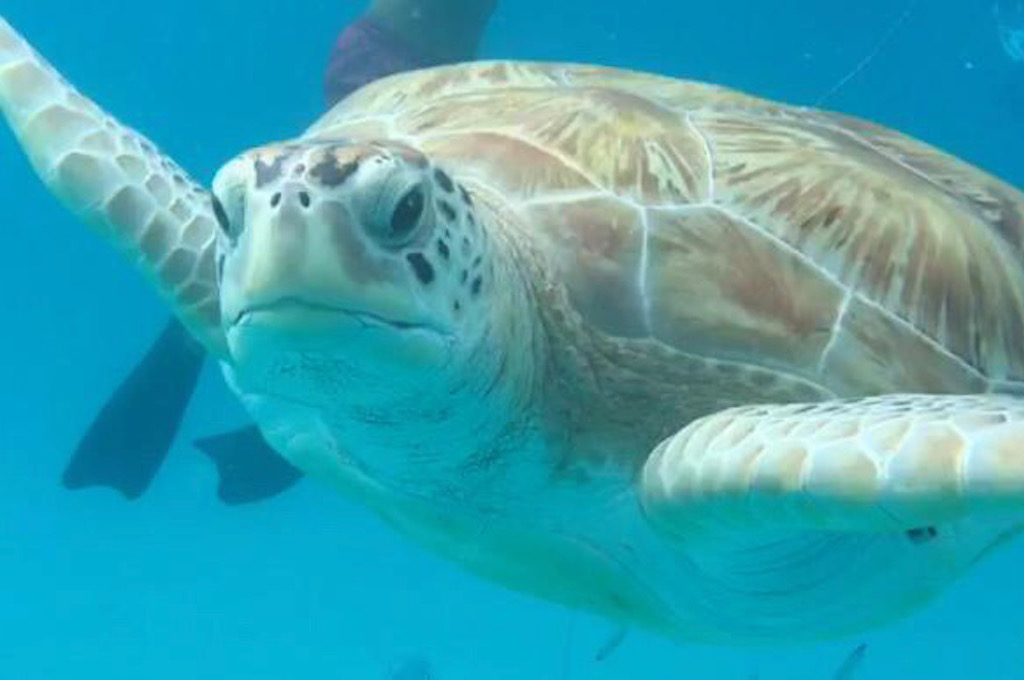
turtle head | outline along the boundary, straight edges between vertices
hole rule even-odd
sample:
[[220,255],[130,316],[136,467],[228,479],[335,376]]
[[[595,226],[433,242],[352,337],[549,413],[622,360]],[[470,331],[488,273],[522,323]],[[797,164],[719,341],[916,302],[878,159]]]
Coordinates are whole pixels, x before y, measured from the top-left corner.
[[336,404],[336,389],[365,406],[436,390],[444,374],[460,372],[488,333],[488,302],[495,287],[491,249],[469,192],[418,151],[396,142],[325,143],[305,142],[264,147],[243,154],[220,169],[214,181],[215,208],[221,228],[218,260],[223,323],[236,373],[252,388],[301,393],[305,400],[324,392]]

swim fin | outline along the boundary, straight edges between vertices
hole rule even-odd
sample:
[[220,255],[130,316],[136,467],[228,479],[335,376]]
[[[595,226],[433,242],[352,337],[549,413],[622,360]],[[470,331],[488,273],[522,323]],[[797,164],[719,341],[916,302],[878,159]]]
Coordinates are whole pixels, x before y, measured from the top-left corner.
[[277,453],[266,443],[258,429],[254,425],[228,433],[199,439],[195,443],[196,447],[210,457],[216,465],[219,475],[218,498],[227,505],[238,505],[259,502],[274,497],[294,486],[302,478],[303,474]]
[[204,349],[193,341],[181,324],[172,318],[142,359],[108,399],[80,442],[63,474],[63,486],[72,490],[96,486],[118,490],[126,499],[137,499],[147,489],[167,456],[197,383],[205,358]]

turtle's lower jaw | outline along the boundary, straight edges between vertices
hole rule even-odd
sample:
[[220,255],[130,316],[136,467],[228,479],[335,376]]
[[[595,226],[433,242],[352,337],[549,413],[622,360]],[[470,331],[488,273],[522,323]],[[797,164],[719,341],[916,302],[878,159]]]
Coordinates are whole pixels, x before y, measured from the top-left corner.
[[234,328],[252,325],[273,328],[283,331],[314,332],[356,327],[404,332],[423,332],[443,338],[450,336],[450,332],[428,323],[390,318],[367,311],[350,309],[296,297],[288,296],[264,303],[255,304],[245,307],[235,314],[229,325]]
[[384,376],[397,371],[417,371],[427,367],[435,367],[447,361],[453,342],[453,334],[429,323],[385,316],[377,313],[289,295],[267,300],[247,302],[237,310],[231,309],[223,319],[230,353],[245,374],[259,378],[265,365],[291,361],[287,357],[297,352],[344,362],[352,368]]

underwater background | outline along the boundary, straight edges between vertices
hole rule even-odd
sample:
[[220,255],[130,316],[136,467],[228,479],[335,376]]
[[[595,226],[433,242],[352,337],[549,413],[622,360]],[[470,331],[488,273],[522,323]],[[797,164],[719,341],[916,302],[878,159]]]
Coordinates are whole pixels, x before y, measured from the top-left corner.
[[[568,679],[705,680],[830,680],[849,651],[863,641],[869,645],[858,680],[924,678],[1024,679],[1024,541],[1017,542],[980,565],[937,603],[898,625],[834,644],[758,650],[684,646],[634,631],[605,661],[594,661],[615,626],[486,584],[412,545],[331,490],[306,481],[278,499],[254,506],[227,509],[216,501],[214,467],[188,444],[193,438],[234,428],[247,421],[214,368],[208,366],[175,450],[147,495],[131,504],[108,490],[67,492],[58,483],[66,459],[103,400],[163,326],[166,312],[139,277],[110,247],[71,218],[43,188],[6,130],[0,130],[0,656],[0,680],[245,679],[385,680],[393,666],[414,655],[429,659],[435,680]],[[833,1],[501,0],[480,56],[596,62],[721,83],[792,103],[813,104],[832,91],[824,105],[902,130],[1024,187],[1024,10],[1014,0]],[[2,0],[1,13],[74,84],[130,126],[140,129],[204,183],[225,160],[249,146],[298,134],[320,114],[322,73],[338,30],[365,8],[361,0],[184,0],[180,2]]]

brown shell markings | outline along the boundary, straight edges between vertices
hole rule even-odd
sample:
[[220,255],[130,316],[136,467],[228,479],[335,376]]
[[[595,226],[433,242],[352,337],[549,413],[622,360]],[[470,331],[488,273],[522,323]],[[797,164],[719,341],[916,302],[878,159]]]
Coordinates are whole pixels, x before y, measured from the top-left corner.
[[1024,196],[1012,187],[932,147],[885,128],[850,117],[768,101],[720,87],[604,67],[516,62],[484,62],[399,75],[369,86],[341,104],[309,131],[312,137],[358,136],[374,128],[418,147],[470,185],[485,185],[503,195],[556,265],[573,302],[589,324],[614,337],[651,337],[686,352],[768,366],[823,382],[838,394],[866,394],[901,390],[952,391],[983,389],[987,380],[1024,381]]

